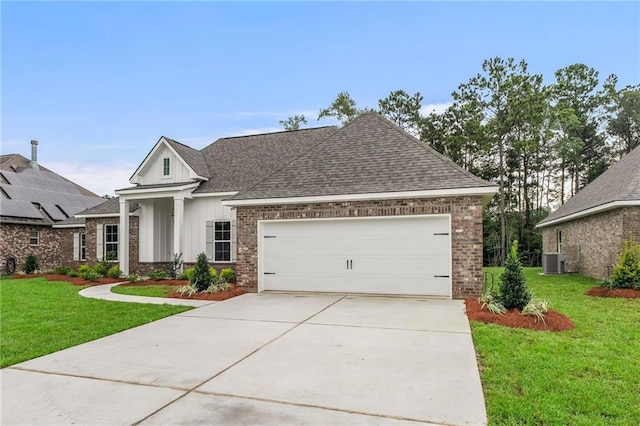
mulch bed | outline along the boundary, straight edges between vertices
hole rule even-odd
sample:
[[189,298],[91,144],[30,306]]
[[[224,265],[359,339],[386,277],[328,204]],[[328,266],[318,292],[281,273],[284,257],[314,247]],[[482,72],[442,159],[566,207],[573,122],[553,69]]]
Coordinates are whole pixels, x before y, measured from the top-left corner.
[[594,287],[590,289],[584,294],[591,296],[609,298],[640,298],[640,290],[630,289],[626,289],[618,288],[612,289],[605,287]]
[[73,277],[65,275],[59,274],[23,274],[19,275],[13,275],[12,279],[23,279],[40,277],[44,277],[48,281],[60,281],[67,282],[73,285],[82,286],[93,286],[121,282],[125,279],[121,278],[113,278],[107,277],[101,278],[96,281],[88,281],[81,277]]
[[[231,285],[230,289],[224,292],[214,293],[199,293],[191,297],[181,295],[176,292],[169,294],[168,298],[191,299],[201,300],[220,301],[225,300],[246,293],[244,289],[236,287],[235,285]],[[120,285],[122,286],[139,286],[160,285],[168,287],[182,286],[189,284],[188,280],[149,280],[133,283],[126,283]]]
[[573,329],[575,326],[571,319],[556,311],[550,310],[544,315],[544,322],[539,320],[536,322],[536,317],[521,315],[520,310],[513,310],[503,314],[494,314],[485,309],[481,309],[481,304],[475,299],[465,299],[466,313],[469,320],[487,323],[492,323],[515,328],[522,328],[534,330],[549,331],[563,331]]

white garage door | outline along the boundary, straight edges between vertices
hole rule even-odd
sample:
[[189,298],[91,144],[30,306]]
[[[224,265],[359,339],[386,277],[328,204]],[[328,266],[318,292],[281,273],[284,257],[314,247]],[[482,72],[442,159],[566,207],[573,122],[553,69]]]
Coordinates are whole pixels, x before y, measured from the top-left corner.
[[451,244],[449,215],[432,215],[377,218],[259,221],[259,290],[265,290],[366,293],[418,295],[451,296]]

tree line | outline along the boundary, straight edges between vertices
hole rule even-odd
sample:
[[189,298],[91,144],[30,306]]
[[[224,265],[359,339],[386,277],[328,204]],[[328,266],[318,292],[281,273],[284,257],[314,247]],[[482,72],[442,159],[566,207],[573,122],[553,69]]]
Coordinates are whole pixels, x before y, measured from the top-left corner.
[[[555,81],[545,85],[542,75],[529,73],[527,62],[496,57],[484,61],[480,72],[458,87],[452,94],[453,102],[443,113],[420,114],[424,97],[418,92],[412,95],[402,90],[394,91],[378,102],[377,108],[360,108],[347,92],[340,92],[330,106],[320,110],[317,118],[335,118],[343,125],[364,111],[376,111],[469,171],[498,185],[499,191],[484,212],[484,262],[489,265],[503,264],[511,241],[518,239],[521,259],[526,265],[540,265],[542,249],[541,234],[535,230],[535,224],[606,170],[611,164],[640,144],[640,84],[618,88],[617,77],[613,74],[601,80],[598,71],[584,64],[573,64],[555,71]],[[297,130],[307,123],[306,117],[297,115],[279,122],[287,130]]]

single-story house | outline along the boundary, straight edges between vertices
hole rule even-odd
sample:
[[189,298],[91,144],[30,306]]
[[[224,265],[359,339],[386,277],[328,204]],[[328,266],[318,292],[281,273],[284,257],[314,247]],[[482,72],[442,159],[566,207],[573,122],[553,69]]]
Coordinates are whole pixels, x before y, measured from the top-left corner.
[[215,268],[235,266],[239,285],[256,292],[266,290],[424,295],[459,298],[479,295],[482,287],[482,207],[498,191],[495,185],[469,173],[376,113],[363,113],[342,128],[325,127],[219,139],[200,151],[162,136],[130,177],[131,187],[117,190],[118,198],[76,216],[86,220],[87,246],[95,246],[93,257],[115,252],[123,273],[136,272],[170,262],[179,253],[186,264],[194,263],[197,255],[204,251]]
[[[31,141],[32,152],[30,160],[19,154],[7,154],[0,156],[0,260],[4,269],[10,270],[14,266],[19,270],[23,265],[27,255],[35,254],[41,268],[49,268],[65,263],[69,263],[63,254],[81,256],[81,239],[80,235],[84,235],[83,222],[72,218],[74,214],[102,203],[104,199],[83,187],[57,174],[37,162],[37,149],[38,141]],[[65,227],[55,228],[64,221],[69,221]],[[73,240],[74,233],[78,238]]]
[[636,242],[640,239],[640,147],[636,147],[592,182],[585,187],[537,225],[542,232],[544,253],[561,253],[564,257],[564,272],[575,272],[603,280],[609,277],[619,256],[623,240],[628,239],[631,232]]

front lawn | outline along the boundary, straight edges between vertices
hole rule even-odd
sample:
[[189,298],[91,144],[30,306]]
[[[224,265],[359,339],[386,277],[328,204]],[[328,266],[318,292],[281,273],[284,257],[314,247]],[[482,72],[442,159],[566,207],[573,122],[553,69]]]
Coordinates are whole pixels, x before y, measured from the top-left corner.
[[[637,425],[640,417],[640,299],[611,299],[586,296],[584,291],[598,284],[595,280],[571,274],[540,276],[540,268],[525,268],[529,288],[536,297],[547,299],[553,309],[561,312],[573,320],[576,326],[574,330],[561,332],[532,331],[476,322],[471,323],[474,342],[482,364],[481,376],[486,399],[489,424],[512,425],[568,424],[575,425]],[[497,280],[502,268],[486,268],[494,273]]]
[[151,285],[128,285],[130,286],[122,285],[112,287],[111,290],[114,293],[130,295],[153,297],[167,297],[176,291],[181,286],[173,285],[168,285],[155,284]]
[[157,305],[116,302],[85,298],[77,293],[83,287],[73,286],[64,282],[50,282],[42,278],[21,279],[15,280],[3,278],[0,283],[0,367],[4,367],[109,335],[168,316],[191,309],[185,306]]

